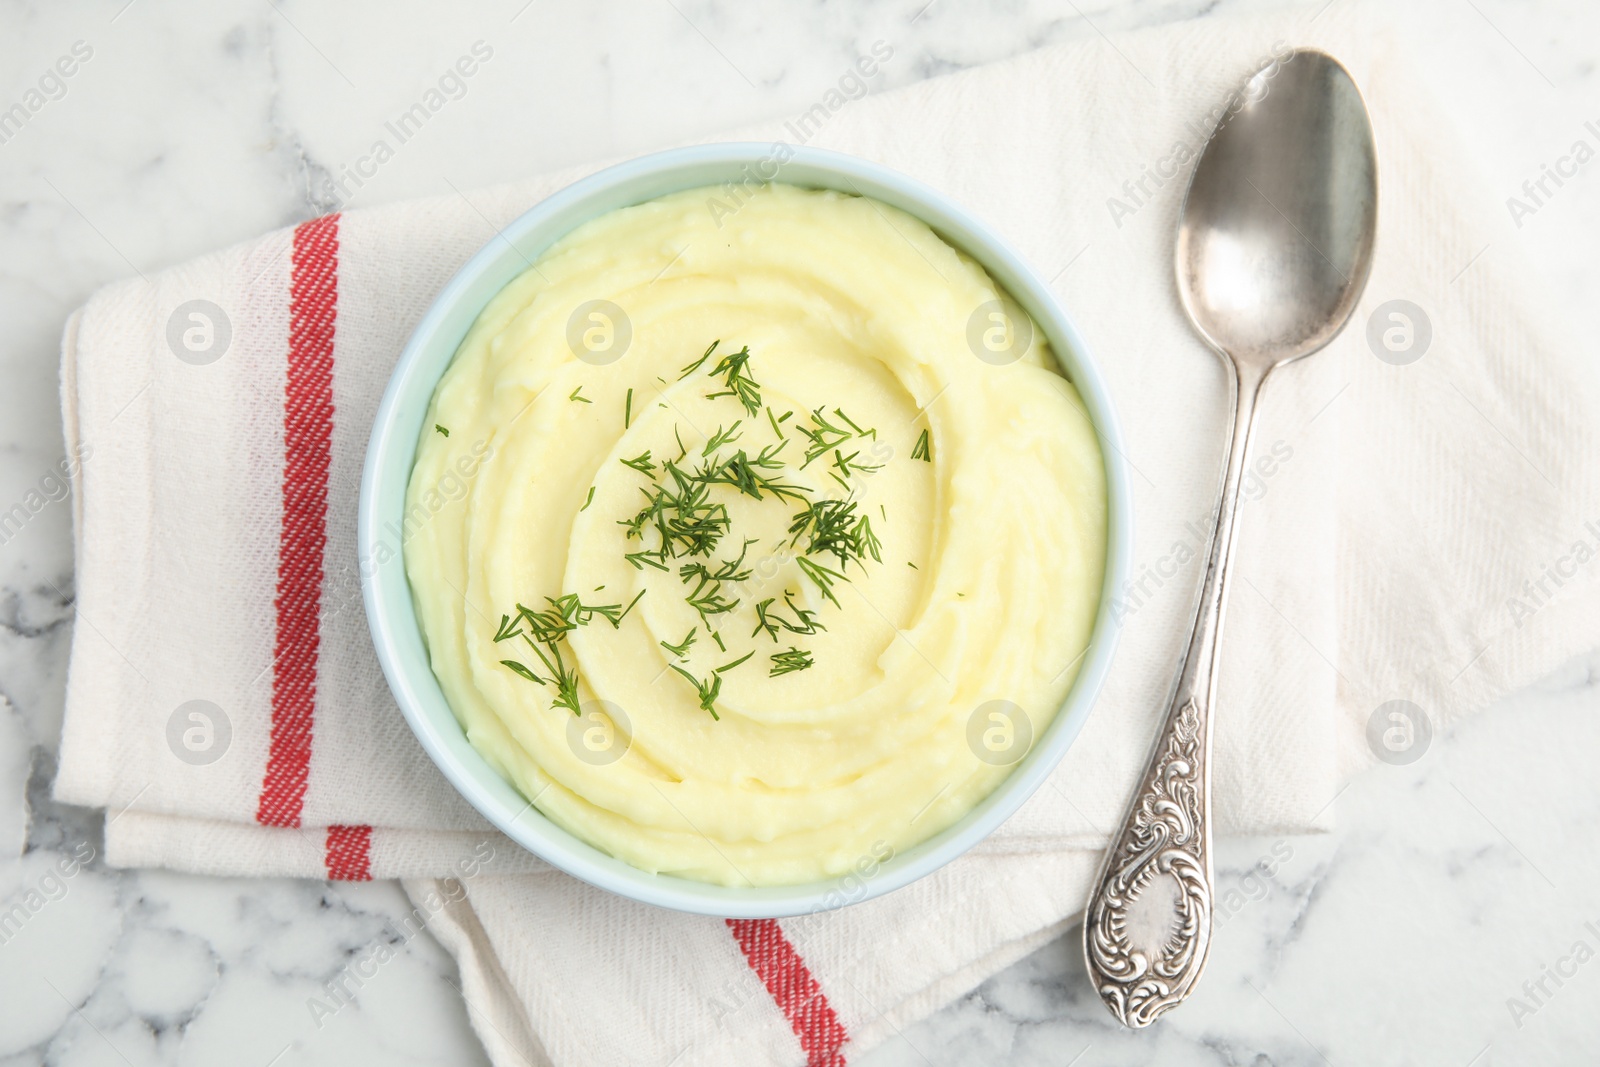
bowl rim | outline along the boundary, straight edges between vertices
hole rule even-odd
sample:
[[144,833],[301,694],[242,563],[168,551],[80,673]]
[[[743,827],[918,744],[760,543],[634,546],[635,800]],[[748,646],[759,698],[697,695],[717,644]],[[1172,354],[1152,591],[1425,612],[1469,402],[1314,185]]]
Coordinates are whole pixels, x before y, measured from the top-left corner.
[[[1132,503],[1121,431],[1109,391],[1080,333],[1036,272],[995,232],[945,195],[884,165],[841,153],[780,142],[720,142],[652,153],[594,172],[546,197],[496,233],[438,292],[403,348],[377,409],[363,465],[358,508],[359,575],[374,649],[393,697],[418,741],[448,781],[477,812],[518,845],[573,877],[628,899],[677,911],[730,918],[776,918],[819,912],[881,896],[933,873],[983,840],[1037,791],[1081,732],[1108,673],[1120,632],[1111,604],[1127,576],[1132,540]],[[1106,478],[1106,554],[1100,602],[1078,673],[1054,718],[1008,777],[963,817],[940,833],[880,863],[827,880],[791,886],[729,887],[648,872],[608,855],[547,819],[470,746],[431,669],[404,570],[404,545],[385,562],[378,548],[394,520],[403,519],[405,495],[427,405],[467,330],[488,301],[474,292],[495,293],[553,243],[587,221],[613,209],[696,187],[752,180],[775,181],[872,197],[909,213],[974,260],[1035,320],[1081,397],[1099,439]]]

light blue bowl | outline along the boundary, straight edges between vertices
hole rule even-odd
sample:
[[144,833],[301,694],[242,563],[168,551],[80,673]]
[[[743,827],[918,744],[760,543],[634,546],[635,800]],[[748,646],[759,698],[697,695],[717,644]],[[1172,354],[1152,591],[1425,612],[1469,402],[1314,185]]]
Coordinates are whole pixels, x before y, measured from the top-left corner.
[[518,218],[465,265],[439,294],[403,350],[376,416],[365,462],[359,504],[359,542],[363,559],[375,559],[384,528],[401,523],[407,486],[430,397],[467,331],[489,300],[552,244],[581,224],[613,210],[689,188],[766,179],[869,196],[921,219],[955,247],[973,257],[1035,320],[1079,392],[1100,435],[1108,490],[1108,546],[1103,591],[1091,642],[1064,706],[1009,777],[960,821],[933,838],[890,859],[867,878],[853,874],[806,885],[752,888],[725,887],[644,872],[581,841],[540,814],[470,746],[432,672],[400,555],[361,570],[365,605],[377,655],[400,708],[427,754],[468,801],[509,838],[576,878],[631,899],[686,912],[738,918],[782,917],[823,910],[883,895],[934,871],[971,848],[1010,816],[1044,781],[1083,727],[1109,667],[1119,630],[1111,616],[1111,595],[1126,580],[1131,544],[1131,503],[1120,433],[1108,392],[1079,334],[1037,275],[993,232],[943,195],[901,174],[862,159],[816,149],[731,142],[666,151],[611,167],[566,187]]

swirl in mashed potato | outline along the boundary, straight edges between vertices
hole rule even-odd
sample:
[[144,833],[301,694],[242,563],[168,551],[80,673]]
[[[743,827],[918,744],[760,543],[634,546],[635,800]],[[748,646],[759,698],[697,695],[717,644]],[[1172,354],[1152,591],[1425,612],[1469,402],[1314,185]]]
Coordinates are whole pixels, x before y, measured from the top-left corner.
[[[992,313],[1010,307],[986,272],[909,215],[862,197],[769,184],[733,212],[708,210],[708,190],[689,191],[609,213],[574,230],[487,304],[437,387],[411,478],[407,506],[433,513],[406,541],[406,567],[435,674],[472,744],[550,819],[600,849],[644,870],[728,885],[794,885],[835,876],[936,835],[992,792],[1057,713],[1089,639],[1101,585],[1107,523],[1102,455],[1080,399],[1031,325]],[[440,501],[437,485],[471,455],[475,473],[459,499]]]

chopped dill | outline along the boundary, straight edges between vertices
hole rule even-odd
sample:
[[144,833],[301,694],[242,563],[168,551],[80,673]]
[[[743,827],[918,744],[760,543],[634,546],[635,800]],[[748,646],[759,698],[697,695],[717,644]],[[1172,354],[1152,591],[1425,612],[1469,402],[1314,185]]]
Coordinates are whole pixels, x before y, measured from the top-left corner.
[[523,664],[517,661],[508,659],[500,661],[502,665],[506,666],[524,678],[541,685],[545,684],[544,680],[539,677]]
[[800,635],[811,635],[827,628],[816,618],[816,613],[800,607],[793,602],[793,594],[785,590],[784,599],[786,605],[794,617],[793,621],[786,619],[776,610],[772,608],[776,598],[769,598],[756,604],[757,626],[752,632],[752,637],[764,630],[775,643],[780,629]]
[[[720,486],[758,502],[769,497],[797,506],[786,533],[772,548],[782,560],[792,559],[825,600],[841,608],[835,583],[848,580],[849,563],[882,562],[882,544],[852,490],[850,480],[882,470],[885,463],[862,462],[862,449],[848,450],[849,441],[877,438],[877,429],[862,426],[840,407],[781,413],[762,403],[761,387],[752,374],[749,346],[719,357],[720,339],[681,369],[679,381],[702,371],[722,384],[705,398],[735,397],[753,420],[763,412],[777,440],[753,452],[735,444],[743,438],[745,417],[721,426],[704,439],[692,462],[679,425],[672,426],[677,458],[655,457],[651,449],[619,461],[649,479],[640,488],[642,503],[631,516],[617,520],[627,539],[641,542],[623,557],[637,570],[677,571],[685,601],[700,617],[679,642],[657,641],[674,661],[667,664],[694,687],[700,707],[720,722],[716,706],[724,674],[753,658],[753,649],[699,677],[685,667],[702,627],[722,653],[730,653],[717,618],[738,611],[755,568],[745,562],[756,539],[744,538],[735,559],[718,559],[718,549],[733,530],[729,498],[714,494]],[[585,605],[574,596],[547,599],[549,609],[536,612],[519,604],[516,617],[504,616],[495,641],[521,636],[538,655],[545,672],[513,660],[502,661],[520,675],[557,690],[556,704],[576,711],[577,669],[567,667],[558,646],[571,629],[601,616],[617,628],[643,595],[643,590],[626,605]],[[782,635],[810,636],[827,630],[816,612],[798,604],[799,587],[756,601],[753,639],[764,633],[777,645]],[[819,458],[848,494],[842,499],[813,499],[815,488],[786,481],[783,454],[790,438],[783,424],[804,439],[800,470]],[[769,674],[774,677],[814,667],[813,653],[793,645],[770,654]],[[624,431],[632,424],[633,390],[627,390],[624,403]],[[926,430],[913,458],[928,458]],[[587,401],[577,389],[569,399]],[[583,509],[594,500],[592,487]]]
[[736,420],[731,427],[724,429],[720,424],[717,430],[707,441],[701,452],[702,457],[709,457],[724,445],[738,440],[741,435],[739,428],[743,420]]
[[640,456],[629,459],[624,458],[619,460],[622,464],[647,475],[653,474],[656,468],[651,459],[651,451],[647,449]]
[[715,673],[725,673],[740,665],[751,658],[754,654],[754,649],[741,657],[725,665],[715,668]]
[[[625,618],[632,609],[645,594],[646,590],[641,589],[632,601],[625,607],[621,613],[613,623],[614,628],[619,628],[621,619]],[[597,588],[604,588],[602,586]]]
[[708,400],[724,396],[736,397],[751,417],[758,414],[762,407],[759,383],[749,374],[748,366],[751,356],[747,345],[738,352],[723,356],[709,373],[712,377],[722,376],[725,386],[723,390],[705,395]]
[[720,721],[720,717],[713,706],[720,692],[721,676],[714,671],[708,681],[702,682],[689,672],[675,664],[668,664],[671,668],[683,677],[696,688],[700,708],[710,713],[714,720]]
[[843,574],[816,563],[803,556],[796,559],[801,571],[816,584],[821,594],[837,606],[842,606],[832,590],[833,580],[840,579],[848,580]]
[[863,429],[847,416],[841,408],[836,407],[833,412],[854,431],[857,436],[876,439],[876,429]]
[[851,431],[831,423],[827,419],[822,413],[823,409],[819,407],[811,413],[812,426],[798,426],[798,430],[809,442],[802,465],[802,470],[817,458],[825,454],[852,437]]
[[768,471],[781,471],[784,465],[776,458],[785,446],[785,442],[774,446],[766,446],[752,459],[744,449],[738,450],[734,456],[720,464],[703,467],[698,476],[710,484],[727,484],[758,500],[762,499],[763,490],[779,498],[804,501],[802,494],[812,491],[806,487],[781,481],[761,472]]
[[883,464],[864,464],[855,462],[856,458],[860,455],[860,451],[853,452],[848,456],[843,455],[842,450],[835,448],[834,453],[835,457],[834,466],[838,467],[846,480],[851,476],[852,470],[867,474],[874,473],[882,468]]
[[813,666],[814,662],[811,653],[792,647],[786,651],[774,653],[769,657],[772,665],[768,675],[775,677],[790,673],[807,669]]
[[682,641],[676,644],[672,644],[666,641],[658,642],[660,646],[668,651],[678,658],[686,658],[689,651],[695,642],[698,628],[693,626]]
[[798,427],[799,432],[809,440],[802,469],[817,458],[836,449],[846,441],[854,437],[876,438],[876,429],[863,429],[846,415],[841,408],[834,408],[834,414],[845,424],[842,426],[829,421],[823,413],[823,408],[819,407],[810,413],[811,427]]
[[700,368],[709,358],[720,343],[720,339],[712,342],[698,359],[683,367],[678,380],[682,380]]
[[709,629],[709,616],[731,612],[737,608],[741,601],[723,596],[722,587],[723,582],[742,582],[748,580],[752,572],[742,566],[752,540],[746,540],[737,559],[723,562],[714,572],[702,562],[690,562],[679,567],[679,577],[686,585],[693,579],[695,586],[686,597],[686,602],[698,612]]
[[809,554],[832,553],[843,567],[852,560],[858,561],[865,552],[857,536],[858,522],[855,502],[832,499],[813,501],[802,511],[795,513],[788,531],[791,536],[790,545],[797,546],[803,537],[808,539],[805,552]]
[[[875,562],[882,563],[881,550],[881,543],[872,530],[868,516],[862,516],[854,531],[856,547],[861,553],[871,556]],[[857,562],[862,562],[858,557]]]
[[673,461],[667,461],[661,466],[669,481],[640,489],[647,501],[632,518],[617,521],[626,528],[626,538],[643,538],[646,531],[655,531],[660,544],[652,552],[662,561],[671,556],[705,556],[711,553],[728,529],[730,522],[725,505],[710,502],[709,486],[703,481],[683,470]]
[[584,605],[576,593],[556,598],[545,597],[550,608],[538,612],[518,602],[516,617],[504,614],[494,639],[496,643],[520,636],[538,657],[550,677],[545,679],[518,661],[507,659],[500,662],[521,676],[542,686],[553,685],[557,693],[551,703],[579,715],[577,669],[566,664],[559,647],[569,632],[592,621],[596,615],[604,618],[616,627],[643,595],[643,590],[625,609],[620,605]]

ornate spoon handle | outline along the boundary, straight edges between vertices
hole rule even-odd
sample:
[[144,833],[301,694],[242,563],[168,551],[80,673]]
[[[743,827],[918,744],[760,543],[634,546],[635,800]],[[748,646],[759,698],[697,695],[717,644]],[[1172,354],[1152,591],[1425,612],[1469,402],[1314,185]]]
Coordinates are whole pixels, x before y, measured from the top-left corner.
[[1104,1004],[1125,1025],[1139,1029],[1186,999],[1204,970],[1210,943],[1213,907],[1209,763],[1217,660],[1238,501],[1259,392],[1267,373],[1231,361],[1233,430],[1214,532],[1190,640],[1163,727],[1119,831],[1114,835],[1085,910],[1084,943],[1088,974]]

